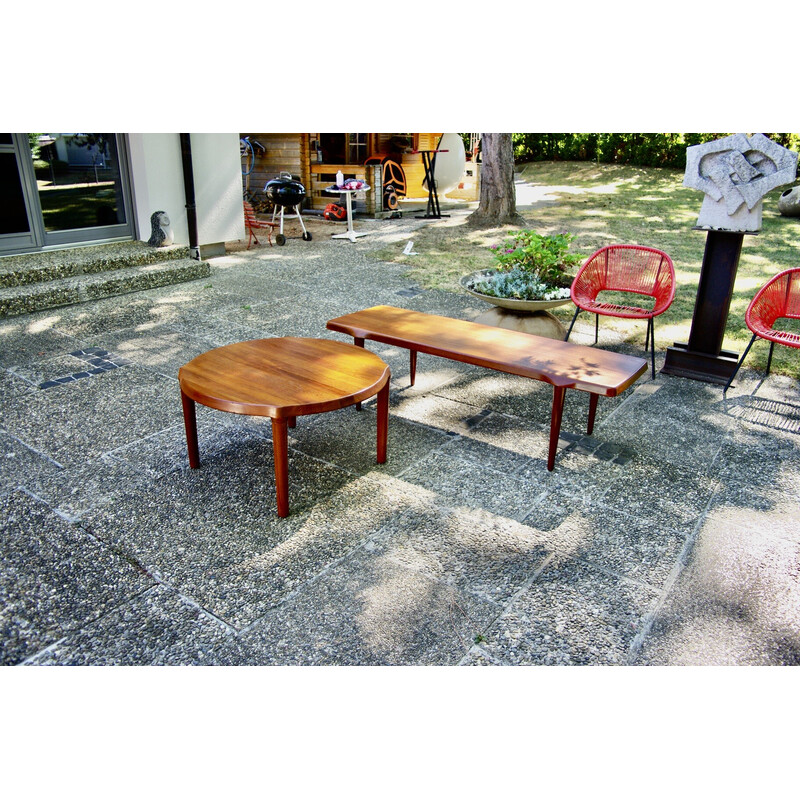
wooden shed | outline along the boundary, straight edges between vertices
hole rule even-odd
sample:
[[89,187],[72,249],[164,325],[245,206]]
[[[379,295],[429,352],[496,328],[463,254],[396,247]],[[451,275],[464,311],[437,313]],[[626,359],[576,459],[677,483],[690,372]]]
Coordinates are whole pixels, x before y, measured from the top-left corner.
[[[420,150],[435,150],[442,133],[242,133],[264,148],[255,147],[256,157],[252,172],[244,177],[245,189],[258,192],[270,180],[278,176],[280,172],[287,172],[297,177],[307,189],[307,207],[320,210],[335,199],[322,191],[334,183],[338,170],[346,177],[365,180],[371,187],[381,186],[381,167],[376,165],[365,165],[366,160],[376,156],[387,156],[402,166],[406,179],[406,198],[425,200],[429,195],[423,183],[425,172]],[[478,164],[468,163],[466,184],[449,195],[461,199],[478,200]],[[367,214],[378,215],[383,211],[382,191],[366,192],[362,208]]]

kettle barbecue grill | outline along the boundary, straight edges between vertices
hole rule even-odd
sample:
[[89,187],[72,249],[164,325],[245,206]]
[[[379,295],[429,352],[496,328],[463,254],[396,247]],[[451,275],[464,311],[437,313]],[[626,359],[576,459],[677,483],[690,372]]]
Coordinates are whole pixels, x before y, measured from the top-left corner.
[[300,206],[306,194],[304,185],[293,178],[289,173],[281,172],[278,178],[268,181],[264,188],[264,192],[274,205],[272,220],[275,223],[276,216],[280,216],[279,233],[275,235],[275,240],[278,245],[284,245],[286,241],[284,233],[284,213],[286,209],[294,209],[295,215],[299,221],[303,231],[301,238],[305,241],[311,241],[312,235],[306,229],[301,216]]

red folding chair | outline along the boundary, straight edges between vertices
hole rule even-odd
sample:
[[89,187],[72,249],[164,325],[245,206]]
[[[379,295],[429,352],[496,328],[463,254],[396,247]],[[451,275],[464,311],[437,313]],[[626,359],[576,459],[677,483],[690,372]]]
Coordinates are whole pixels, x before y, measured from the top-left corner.
[[249,249],[253,241],[260,244],[255,231],[263,229],[267,231],[268,241],[271,247],[272,245],[271,232],[273,228],[279,227],[277,223],[270,222],[258,219],[252,206],[248,201],[243,201],[245,224],[246,229],[249,233],[249,237],[247,249]]
[[[652,374],[655,379],[654,326],[653,319],[668,309],[675,296],[675,276],[673,263],[669,256],[661,250],[637,245],[610,245],[602,248],[589,257],[577,274],[571,286],[571,297],[577,307],[565,339],[568,340],[578,314],[582,311],[595,313],[595,345],[598,341],[599,315],[636,319],[648,319],[646,348],[652,347]],[[635,295],[652,297],[653,302],[652,308],[608,302],[597,296],[603,291],[631,293]]]
[[723,392],[727,391],[757,337],[771,341],[766,371],[769,375],[774,346],[776,343],[800,349],[800,334],[776,329],[774,326],[780,318],[800,320],[800,267],[786,270],[776,275],[761,287],[750,303],[745,315],[746,326],[752,331],[753,335],[734,371],[724,388]]

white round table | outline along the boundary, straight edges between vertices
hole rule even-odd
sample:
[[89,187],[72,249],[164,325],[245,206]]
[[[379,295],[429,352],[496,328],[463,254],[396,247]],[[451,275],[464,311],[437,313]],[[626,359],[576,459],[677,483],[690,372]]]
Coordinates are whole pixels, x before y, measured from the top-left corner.
[[332,186],[324,190],[326,193],[335,194],[344,194],[346,199],[347,223],[347,231],[343,233],[333,234],[331,238],[346,238],[355,243],[357,237],[367,235],[366,232],[358,232],[354,231],[352,221],[352,195],[358,192],[364,192],[370,190],[370,186],[365,183],[358,189],[348,189]]

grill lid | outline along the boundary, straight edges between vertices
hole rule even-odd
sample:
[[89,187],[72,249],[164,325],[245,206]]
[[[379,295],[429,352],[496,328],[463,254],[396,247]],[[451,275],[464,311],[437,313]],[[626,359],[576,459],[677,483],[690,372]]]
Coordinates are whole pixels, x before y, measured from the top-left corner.
[[297,205],[304,199],[306,192],[305,187],[299,182],[292,179],[280,177],[269,181],[264,187],[264,191],[267,195],[275,204],[286,207],[292,207]]

